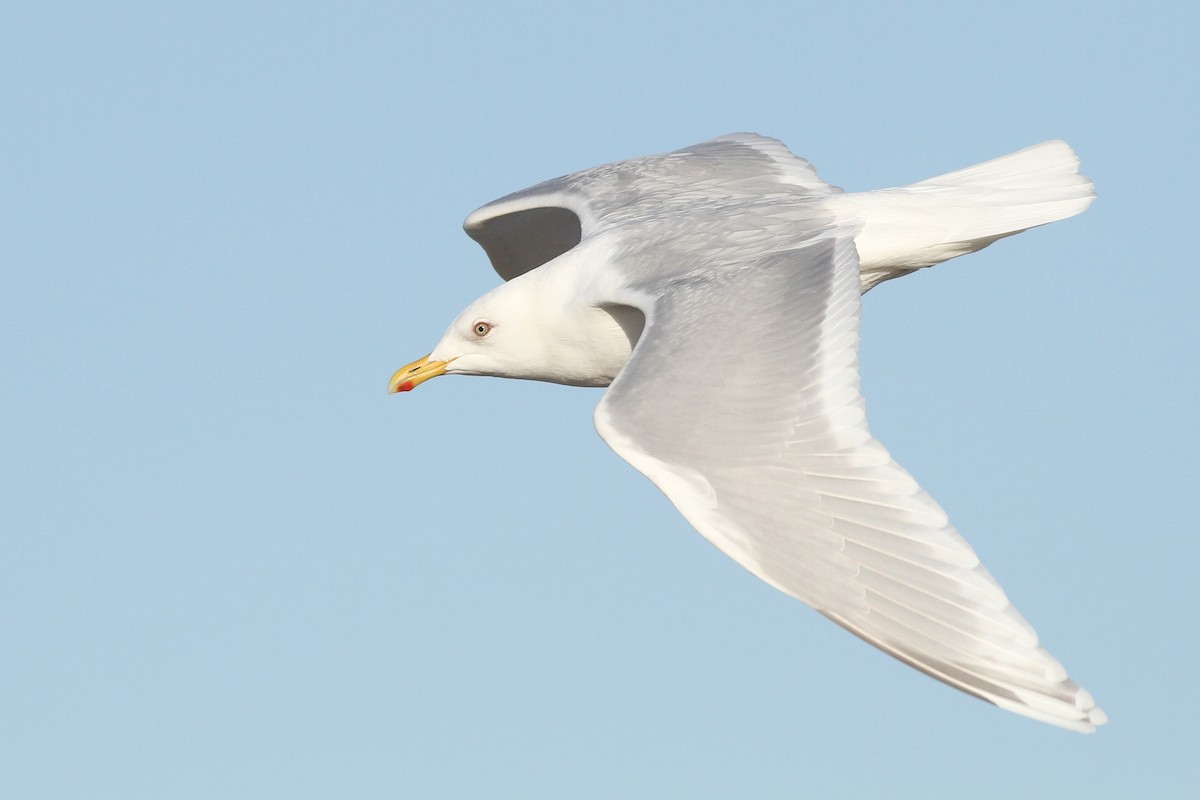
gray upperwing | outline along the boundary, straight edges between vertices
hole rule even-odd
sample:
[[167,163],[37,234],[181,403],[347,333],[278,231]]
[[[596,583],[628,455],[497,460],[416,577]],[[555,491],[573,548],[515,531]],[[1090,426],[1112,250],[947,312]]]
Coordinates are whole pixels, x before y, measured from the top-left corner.
[[497,272],[507,281],[566,252],[596,230],[636,218],[660,215],[717,202],[755,201],[775,195],[791,198],[834,193],[841,191],[821,180],[808,162],[790,153],[782,142],[753,134],[732,134],[665,154],[632,159],[596,167],[545,182],[494,201],[469,214],[463,229],[484,248]]

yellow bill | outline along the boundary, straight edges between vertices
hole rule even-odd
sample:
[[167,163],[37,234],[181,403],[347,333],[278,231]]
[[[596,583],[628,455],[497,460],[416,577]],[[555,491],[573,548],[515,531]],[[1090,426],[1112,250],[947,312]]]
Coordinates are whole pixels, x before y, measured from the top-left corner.
[[445,373],[449,362],[443,361],[431,361],[428,355],[398,370],[391,378],[388,389],[389,393],[394,393],[410,391],[421,383]]

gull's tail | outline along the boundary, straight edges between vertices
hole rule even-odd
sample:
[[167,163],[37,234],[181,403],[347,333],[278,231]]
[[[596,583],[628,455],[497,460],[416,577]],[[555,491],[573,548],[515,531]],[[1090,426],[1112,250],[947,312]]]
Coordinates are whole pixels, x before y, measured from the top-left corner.
[[999,158],[899,188],[831,196],[828,202],[839,216],[862,220],[855,241],[858,250],[864,291],[882,281],[980,249],[1001,238],[1080,213],[1090,205],[1095,196],[1092,182],[1078,173],[1079,159],[1067,143],[1054,139]]

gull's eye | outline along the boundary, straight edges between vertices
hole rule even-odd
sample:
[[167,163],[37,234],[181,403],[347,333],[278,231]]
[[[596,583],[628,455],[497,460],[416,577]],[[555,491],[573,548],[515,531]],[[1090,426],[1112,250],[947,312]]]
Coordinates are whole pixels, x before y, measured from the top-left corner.
[[484,337],[491,331],[492,325],[485,321],[477,321],[473,327],[473,333],[478,337]]

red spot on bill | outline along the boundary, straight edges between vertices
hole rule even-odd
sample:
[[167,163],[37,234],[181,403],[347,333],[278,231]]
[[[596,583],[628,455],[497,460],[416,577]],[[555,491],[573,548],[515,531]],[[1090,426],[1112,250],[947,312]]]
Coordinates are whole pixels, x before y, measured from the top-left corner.
[[411,381],[406,381],[398,386],[398,392],[405,392],[410,391],[415,388],[415,384]]

